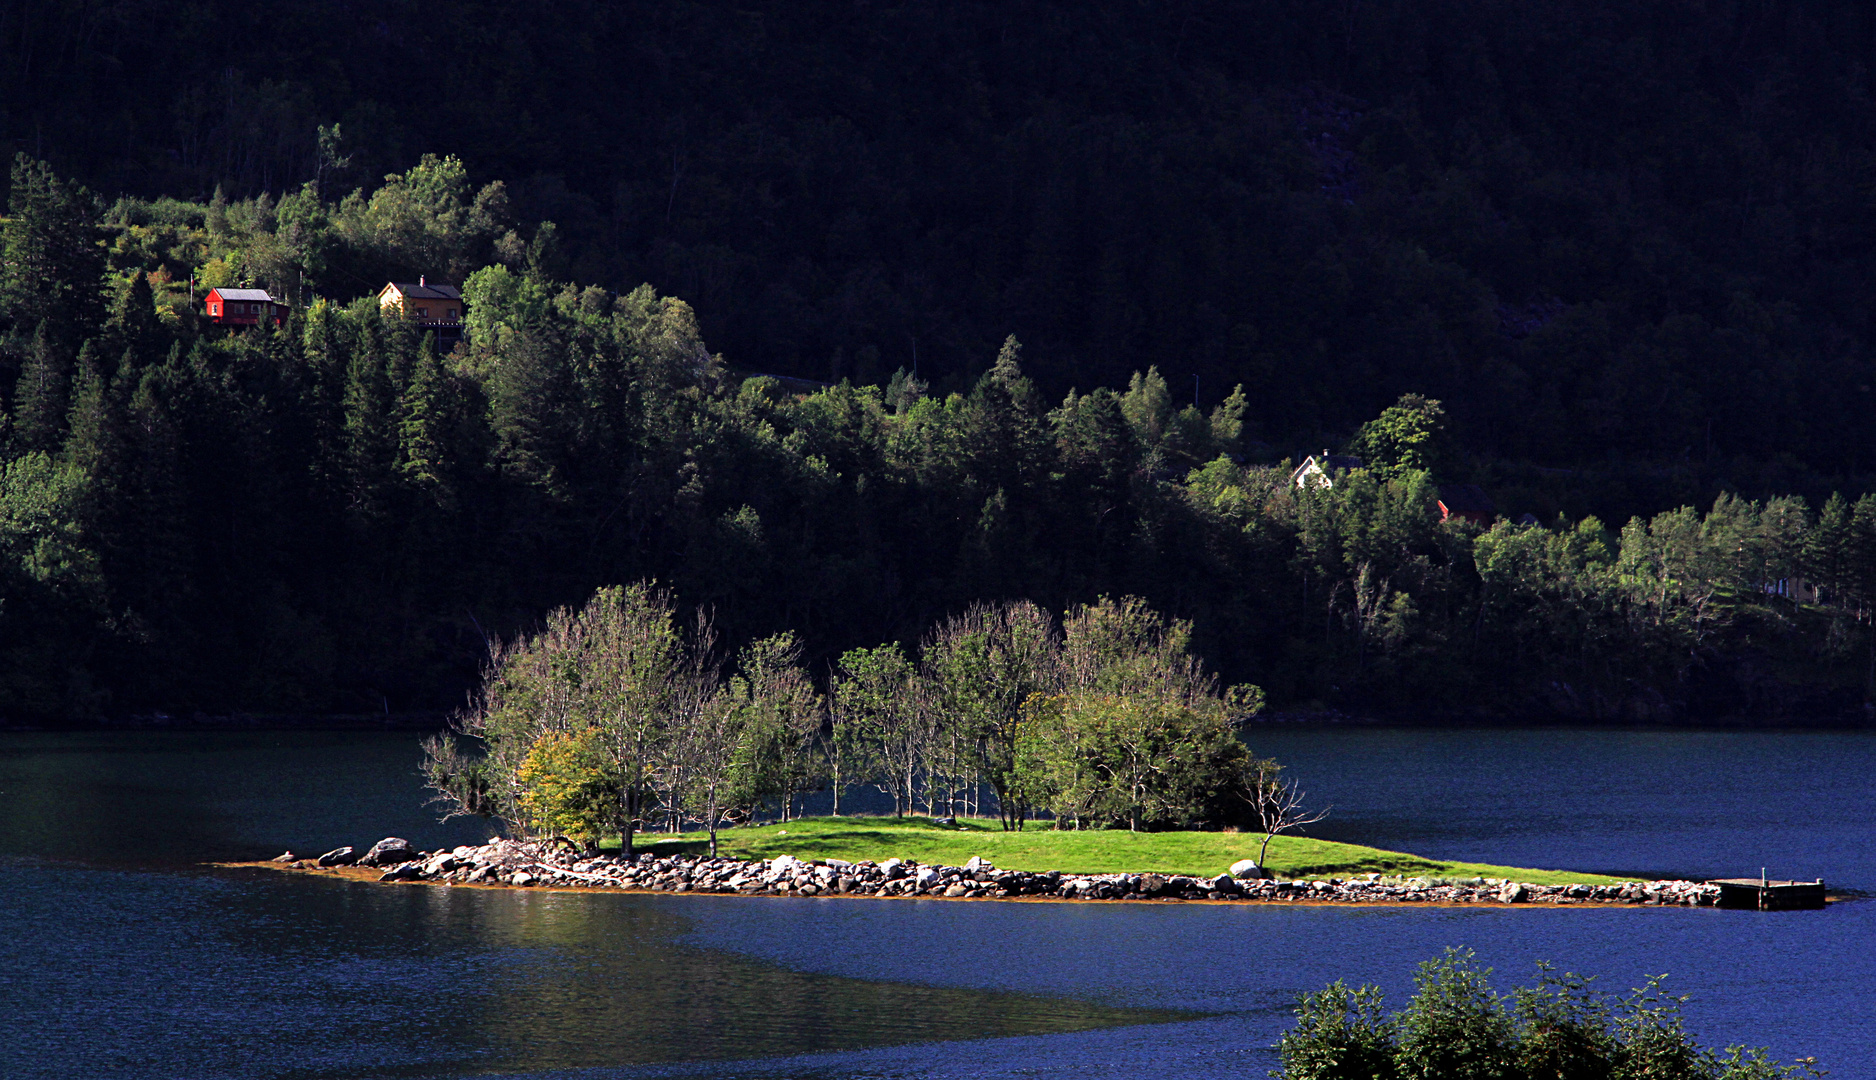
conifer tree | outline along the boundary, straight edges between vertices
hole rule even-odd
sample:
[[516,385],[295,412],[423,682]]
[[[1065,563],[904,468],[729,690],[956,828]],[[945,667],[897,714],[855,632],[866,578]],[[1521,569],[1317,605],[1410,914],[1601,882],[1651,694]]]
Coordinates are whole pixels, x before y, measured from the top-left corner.
[[104,268],[103,250],[96,245],[97,206],[89,191],[58,179],[47,164],[20,153],[13,163],[8,216],[0,233],[0,313],[18,329],[47,322],[56,341],[67,346],[95,326],[99,304],[98,290]]
[[378,318],[363,319],[358,341],[349,364],[343,404],[345,453],[352,507],[368,517],[376,513],[389,472],[395,465],[398,441],[393,419],[394,393],[386,367],[383,334]]
[[63,351],[52,341],[47,320],[42,319],[35,334],[17,384],[14,424],[14,439],[24,449],[50,451],[56,450],[64,432],[72,378],[71,366]]
[[137,357],[140,365],[157,359],[162,353],[164,332],[156,314],[154,294],[144,273],[139,269],[114,298],[106,324],[107,339],[113,347],[131,352]]
[[452,416],[452,389],[449,373],[445,371],[436,353],[434,335],[425,335],[398,406],[399,441],[398,470],[404,479],[426,493],[440,506],[453,504],[454,494],[449,478],[452,468],[447,432]]
[[121,458],[123,443],[123,425],[112,390],[112,381],[93,342],[87,341],[81,348],[77,358],[68,423],[69,432],[64,449],[67,460],[97,479],[106,479],[113,464]]

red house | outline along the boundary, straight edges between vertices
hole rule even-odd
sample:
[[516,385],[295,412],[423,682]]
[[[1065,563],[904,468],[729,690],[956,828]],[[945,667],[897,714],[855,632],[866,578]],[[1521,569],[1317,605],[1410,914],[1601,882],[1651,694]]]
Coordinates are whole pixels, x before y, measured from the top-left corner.
[[1483,527],[1490,528],[1495,518],[1495,505],[1478,485],[1462,484],[1458,485],[1440,485],[1437,503],[1441,520],[1462,519]]
[[217,325],[241,327],[264,325],[279,325],[285,322],[288,310],[287,305],[274,300],[266,290],[218,288],[209,290],[205,300],[206,314],[211,322]]

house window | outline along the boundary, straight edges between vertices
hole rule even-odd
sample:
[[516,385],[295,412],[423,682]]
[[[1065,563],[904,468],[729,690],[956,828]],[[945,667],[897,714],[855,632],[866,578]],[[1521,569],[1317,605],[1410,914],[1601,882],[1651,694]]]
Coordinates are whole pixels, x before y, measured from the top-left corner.
[[416,309],[418,318],[428,318],[428,312],[427,308],[421,306]]
[[454,321],[457,316],[457,310],[452,307],[445,310],[445,317],[447,320]]

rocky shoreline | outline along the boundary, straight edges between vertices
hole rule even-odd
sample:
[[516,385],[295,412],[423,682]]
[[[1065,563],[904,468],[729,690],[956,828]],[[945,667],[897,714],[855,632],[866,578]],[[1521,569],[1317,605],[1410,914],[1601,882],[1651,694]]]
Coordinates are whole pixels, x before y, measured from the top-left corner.
[[1612,885],[1543,885],[1488,878],[1450,879],[1402,878],[1371,874],[1356,878],[1276,880],[1243,865],[1210,878],[1152,873],[1074,874],[1004,870],[975,857],[962,867],[927,865],[901,859],[852,863],[831,859],[807,861],[788,856],[753,861],[685,855],[662,857],[644,853],[632,858],[578,853],[558,844],[498,839],[484,845],[421,853],[399,838],[386,838],[362,854],[346,846],[314,858],[285,853],[271,862],[278,868],[308,870],[362,867],[379,871],[378,881],[743,895],[910,897],[977,899],[1423,904],[1500,904],[1671,906],[1715,906],[1720,892],[1718,885],[1686,880],[1635,881]]

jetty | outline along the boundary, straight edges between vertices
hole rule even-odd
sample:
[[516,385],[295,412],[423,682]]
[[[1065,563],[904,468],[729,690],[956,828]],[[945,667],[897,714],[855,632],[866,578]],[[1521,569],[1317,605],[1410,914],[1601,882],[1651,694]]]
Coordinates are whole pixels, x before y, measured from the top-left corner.
[[1709,884],[1717,885],[1720,891],[1717,906],[1723,908],[1767,911],[1782,910],[1823,909],[1826,905],[1826,888],[1821,879],[1811,882],[1769,879],[1763,872],[1760,878],[1713,879]]

